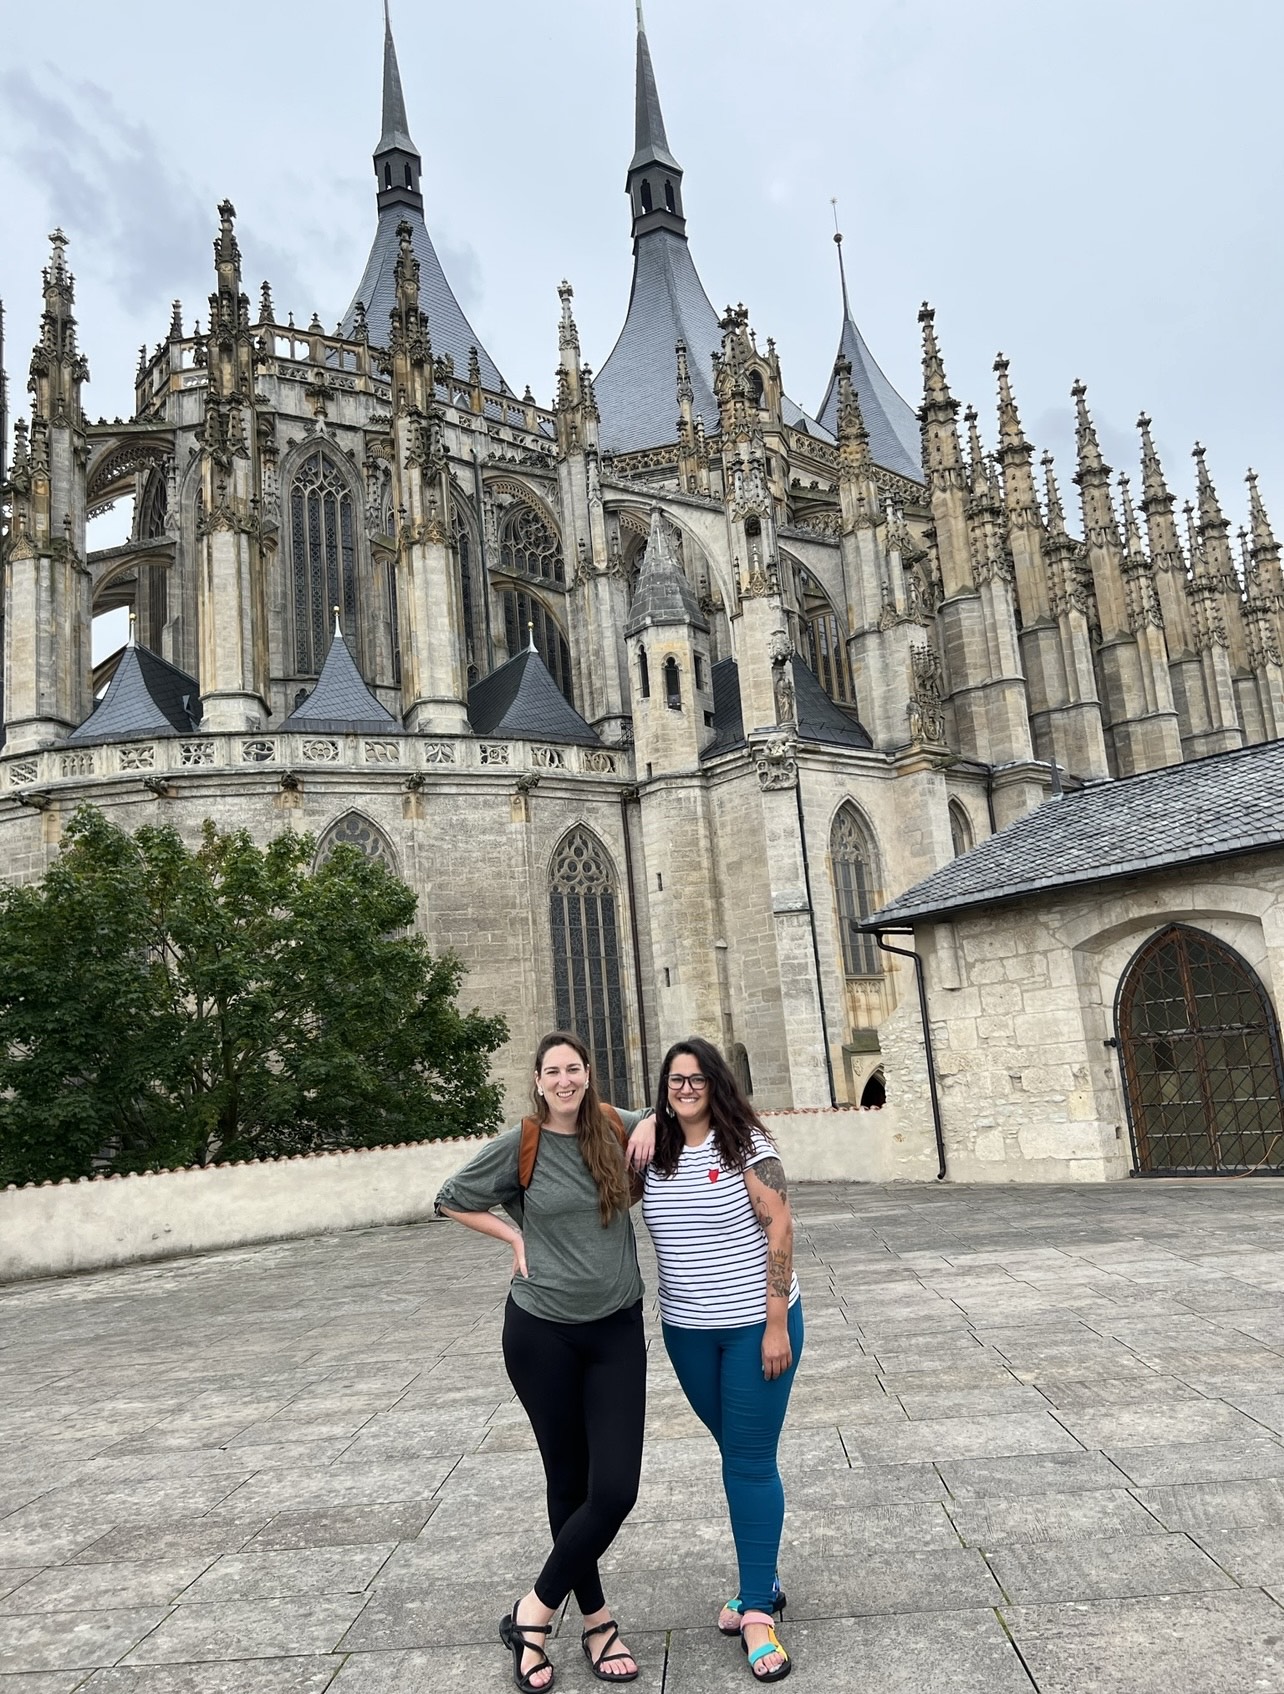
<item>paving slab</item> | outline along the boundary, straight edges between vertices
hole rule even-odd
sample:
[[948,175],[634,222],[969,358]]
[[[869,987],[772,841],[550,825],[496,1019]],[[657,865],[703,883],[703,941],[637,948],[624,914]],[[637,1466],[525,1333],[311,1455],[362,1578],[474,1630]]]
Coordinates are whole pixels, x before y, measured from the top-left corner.
[[[1272,1184],[1159,1184],[1039,1189],[800,1187],[794,1197],[809,1341],[780,1452],[788,1506],[780,1572],[791,1597],[782,1634],[815,1686],[907,1694],[1030,1694],[1029,1664],[1043,1694],[1164,1693],[1222,1687],[1280,1688],[1270,1631],[1284,1583],[1284,1219]],[[547,1553],[542,1476],[532,1437],[502,1368],[503,1255],[444,1223],[287,1243],[0,1290],[0,1368],[21,1387],[0,1409],[0,1669],[0,1694],[398,1694],[511,1687],[496,1625]],[[706,1694],[748,1685],[743,1655],[711,1626],[736,1577],[717,1456],[673,1377],[648,1300],[650,1403],[639,1505],[603,1561],[610,1603],[644,1662],[639,1688]],[[571,1606],[553,1643],[561,1688],[593,1688]],[[642,1234],[643,1273],[654,1288],[654,1259]]]
[[1275,1694],[1284,1689],[1284,1636],[1280,1608],[1262,1591],[1103,1601],[1098,1604],[1003,1608],[1003,1616],[1041,1694],[1174,1694],[1224,1694],[1231,1688]]

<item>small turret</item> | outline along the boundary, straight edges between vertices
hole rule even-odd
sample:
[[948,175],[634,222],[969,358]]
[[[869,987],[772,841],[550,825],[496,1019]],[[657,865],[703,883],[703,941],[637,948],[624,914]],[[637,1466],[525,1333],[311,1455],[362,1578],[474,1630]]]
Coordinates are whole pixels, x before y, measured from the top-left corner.
[[629,657],[635,743],[639,768],[655,776],[694,768],[702,748],[713,739],[713,703],[708,624],[675,554],[659,508],[655,506],[625,631]]

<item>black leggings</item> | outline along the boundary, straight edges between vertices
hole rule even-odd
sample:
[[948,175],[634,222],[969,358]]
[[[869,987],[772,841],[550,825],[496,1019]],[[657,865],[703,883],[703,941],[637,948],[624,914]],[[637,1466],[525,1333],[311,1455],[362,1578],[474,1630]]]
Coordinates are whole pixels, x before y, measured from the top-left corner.
[[599,1320],[580,1324],[557,1323],[524,1312],[510,1297],[504,1310],[503,1351],[507,1372],[530,1420],[546,1473],[548,1517],[555,1544],[533,1588],[542,1605],[556,1610],[573,1590],[582,1614],[591,1615],[605,1605],[597,1564],[635,1503],[639,1485],[645,1409],[646,1359],[641,1301]]

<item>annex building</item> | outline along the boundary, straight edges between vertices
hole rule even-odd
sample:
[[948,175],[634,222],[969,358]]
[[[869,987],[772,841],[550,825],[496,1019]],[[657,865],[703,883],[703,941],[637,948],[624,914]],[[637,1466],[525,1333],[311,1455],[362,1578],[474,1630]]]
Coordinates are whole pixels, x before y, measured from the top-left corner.
[[[382,857],[416,889],[428,941],[463,957],[469,1000],[510,1020],[500,1072],[515,1105],[537,1037],[555,1023],[578,1027],[592,1046],[604,1094],[626,1102],[649,1093],[659,1050],[690,1031],[721,1043],[764,1108],[874,1102],[900,1085],[883,1049],[898,1005],[917,1018],[911,970],[859,924],[1008,824],[1094,804],[1095,787],[1270,743],[1284,730],[1284,587],[1278,546],[1250,475],[1249,527],[1236,547],[1200,448],[1197,505],[1180,519],[1143,417],[1139,496],[1104,463],[1082,385],[1077,384],[1079,526],[1068,519],[1054,466],[1024,435],[1005,360],[997,360],[995,432],[952,397],[930,307],[922,307],[923,391],[912,403],[892,389],[841,296],[832,376],[806,407],[789,396],[781,354],[789,326],[754,325],[743,304],[717,311],[700,282],[645,27],[638,13],[635,150],[626,172],[635,271],[619,337],[594,372],[581,348],[569,285],[548,305],[560,361],[550,405],[498,368],[469,325],[435,251],[390,23],[386,33],[373,233],[353,230],[353,298],[336,326],[298,325],[246,277],[230,201],[218,208],[209,314],[195,327],[180,307],[138,369],[127,422],[89,419],[66,235],[53,235],[28,410],[14,421],[5,485],[0,866],[11,877],[41,874],[75,805],[92,800],[126,828],[163,817],[194,837],[205,818],[264,837],[290,827]],[[95,670],[89,644],[93,616],[123,605],[134,614],[131,643]],[[87,520],[119,500],[133,501],[133,535],[118,548],[87,551]]]

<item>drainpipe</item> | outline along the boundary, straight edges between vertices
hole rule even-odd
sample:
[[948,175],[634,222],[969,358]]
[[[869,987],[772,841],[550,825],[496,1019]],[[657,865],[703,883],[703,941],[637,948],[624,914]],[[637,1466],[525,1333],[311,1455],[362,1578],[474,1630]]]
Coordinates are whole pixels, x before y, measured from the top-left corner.
[[638,790],[634,789],[620,793],[621,824],[624,844],[626,878],[629,896],[629,911],[642,1063],[644,1098],[649,1102],[651,1098],[651,1082],[649,1062],[649,1039],[646,1022],[634,867],[628,806],[629,799],[638,800]]
[[837,1102],[820,956],[819,952],[810,874],[800,775],[795,790],[806,898],[818,997],[826,1064],[827,1080],[831,1108],[837,1108]]
[[943,1127],[926,991],[921,958],[915,951],[891,945],[884,939],[887,934],[912,935],[912,930],[900,929],[885,930],[871,926],[879,950],[911,960],[914,965],[924,1043],[938,1163],[937,1181],[943,1180],[947,1173]]

